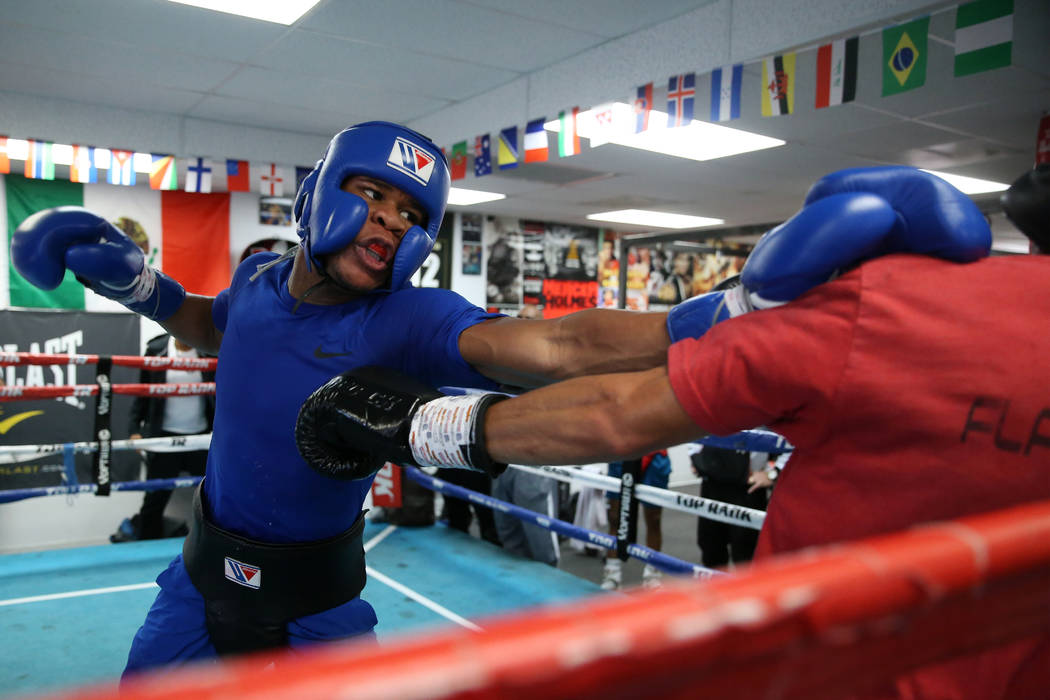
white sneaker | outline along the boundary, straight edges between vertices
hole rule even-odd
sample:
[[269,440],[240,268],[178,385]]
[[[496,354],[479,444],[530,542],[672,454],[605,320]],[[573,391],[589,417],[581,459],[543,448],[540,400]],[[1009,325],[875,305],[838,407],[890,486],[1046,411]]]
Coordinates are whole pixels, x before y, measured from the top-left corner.
[[662,572],[649,564],[646,564],[643,570],[642,579],[642,585],[646,588],[657,588],[662,586]]
[[603,579],[601,583],[601,590],[612,591],[618,590],[621,586],[622,580],[622,562],[618,559],[606,559],[603,570]]

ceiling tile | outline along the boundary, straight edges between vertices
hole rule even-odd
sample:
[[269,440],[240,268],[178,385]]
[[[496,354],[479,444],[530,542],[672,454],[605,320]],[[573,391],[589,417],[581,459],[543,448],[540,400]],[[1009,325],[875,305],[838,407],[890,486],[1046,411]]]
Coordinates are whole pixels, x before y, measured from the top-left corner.
[[619,37],[674,18],[700,7],[711,4],[718,0],[649,0],[645,5],[644,12],[640,12],[638,0],[574,0],[569,8],[564,0],[460,0],[463,5],[476,5],[513,15],[556,24],[585,32],[599,34],[607,38]]
[[329,137],[349,125],[375,118],[375,115],[325,110],[317,108],[288,105],[265,105],[255,101],[221,96],[207,96],[190,112],[190,116],[230,123],[248,125],[273,129],[312,133]]
[[[408,49],[395,50],[369,42],[341,39],[307,30],[294,30],[257,57],[253,63],[261,66],[292,71],[300,70],[304,75],[314,76],[319,73],[337,76],[348,83],[386,92],[411,93],[451,100],[459,100],[485,92],[518,77],[518,73],[501,68],[416,53]],[[328,66],[328,70],[318,71],[318,66]]]
[[1017,92],[1007,101],[997,99],[951,111],[924,117],[922,121],[967,133],[978,139],[985,140],[1028,152],[1034,148],[1038,121],[1041,114],[1050,108],[1050,93],[1044,92]]
[[161,87],[190,90],[206,91],[237,69],[237,63],[200,57],[172,50],[146,50],[133,47],[119,40],[119,36],[104,40],[31,27],[7,25],[0,37],[5,49],[0,64],[4,72],[17,71],[26,66],[49,68],[78,75],[106,78],[118,83],[129,78]]
[[306,80],[301,75],[261,68],[252,67],[243,69],[217,89],[215,94],[260,102],[260,108],[267,104],[273,104],[351,114],[370,114],[372,118],[381,118],[392,121],[408,121],[426,112],[444,107],[448,102],[420,95],[358,86],[321,77]]
[[[5,24],[12,22],[96,40],[117,42],[126,46],[149,50],[164,49],[176,50],[188,54],[240,62],[288,30],[284,26],[159,0],[89,0],[33,0],[29,2],[19,2],[17,10],[5,14]],[[0,29],[0,37],[7,38],[9,29]]]
[[105,76],[86,75],[34,65],[17,65],[0,62],[0,90],[4,90],[77,102],[155,112],[182,114],[200,100],[204,95],[192,91],[157,86],[152,81],[136,76],[126,76],[117,81]]
[[555,23],[510,16],[501,12],[448,0],[387,0],[378,3],[344,0],[340,2],[328,2],[306,16],[300,26],[346,38],[369,42],[393,52],[404,50],[463,60],[520,72],[527,72],[556,62],[605,41],[605,37],[596,33],[571,29]]

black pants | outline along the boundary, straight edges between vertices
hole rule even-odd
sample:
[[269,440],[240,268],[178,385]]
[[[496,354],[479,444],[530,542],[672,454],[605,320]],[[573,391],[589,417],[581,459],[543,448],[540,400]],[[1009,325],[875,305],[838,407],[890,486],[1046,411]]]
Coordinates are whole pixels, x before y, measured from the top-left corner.
[[[150,452],[147,456],[147,479],[163,479],[176,478],[182,471],[197,476],[204,476],[208,451],[165,452]],[[139,513],[139,539],[155,539],[163,537],[163,515],[172,493],[171,489],[146,492]],[[170,436],[176,434],[164,432],[162,436]]]
[[[446,496],[444,500],[444,515],[448,520],[449,526],[468,533],[472,518],[471,507],[477,516],[480,534],[483,539],[497,545],[501,544],[491,509],[462,499]],[[437,477],[448,482],[485,495],[491,495],[492,479],[487,474],[471,470],[469,469],[438,469]]]
[[[749,561],[752,557],[757,543],[759,531],[757,530],[699,517],[697,529],[697,543],[701,550],[701,560],[703,565],[710,568],[727,566],[731,558],[734,563]],[[704,478],[700,493],[705,498],[765,511],[767,504],[767,489],[759,489],[748,495],[746,484],[727,484]]]

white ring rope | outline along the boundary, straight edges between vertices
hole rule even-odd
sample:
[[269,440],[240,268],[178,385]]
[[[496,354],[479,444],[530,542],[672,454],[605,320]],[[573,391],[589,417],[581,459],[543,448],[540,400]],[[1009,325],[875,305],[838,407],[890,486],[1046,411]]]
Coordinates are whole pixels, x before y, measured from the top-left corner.
[[[664,507],[739,526],[760,530],[766,514],[762,511],[658,488],[639,483],[634,489],[639,500],[654,505]],[[112,442],[112,450],[142,450],[158,452],[209,450],[212,434],[207,434],[118,440]],[[620,480],[615,478],[569,467],[531,467],[512,464],[511,468],[566,482],[575,482],[608,491],[618,491]],[[67,443],[0,446],[0,464],[12,464],[63,453]],[[92,453],[99,447],[96,441],[68,443],[76,454]]]
[[[758,530],[762,528],[766,513],[759,510],[679,493],[643,484],[635,484],[635,493],[639,500],[650,504],[668,508],[731,524]],[[604,490],[618,492],[621,480],[612,477],[567,467],[533,467],[511,464],[511,468],[567,482],[573,481]]]
[[[207,434],[116,440],[111,443],[111,450],[135,450],[142,449],[147,451],[164,452],[206,450],[210,448],[211,432]],[[29,445],[0,446],[0,464],[9,464],[27,461],[50,455],[63,453],[65,447],[68,443],[75,453],[92,453],[98,449],[98,442],[84,442]]]

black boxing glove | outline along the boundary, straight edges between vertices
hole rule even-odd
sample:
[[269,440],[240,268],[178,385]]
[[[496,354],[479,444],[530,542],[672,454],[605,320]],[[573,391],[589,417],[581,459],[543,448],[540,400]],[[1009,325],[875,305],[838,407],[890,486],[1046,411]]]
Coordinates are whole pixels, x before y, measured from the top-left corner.
[[1012,223],[1033,242],[1041,253],[1050,254],[1050,163],[1043,163],[1019,177],[1001,196],[1000,201],[1004,211]]
[[481,393],[458,396],[446,396],[398,372],[383,367],[366,367],[348,371],[334,378],[311,394],[300,409],[295,431],[297,447],[304,460],[317,471],[339,479],[352,480],[372,477],[386,462],[476,470],[497,476],[507,469],[507,464],[493,462],[485,450],[482,419],[489,406],[508,397],[500,394]]

